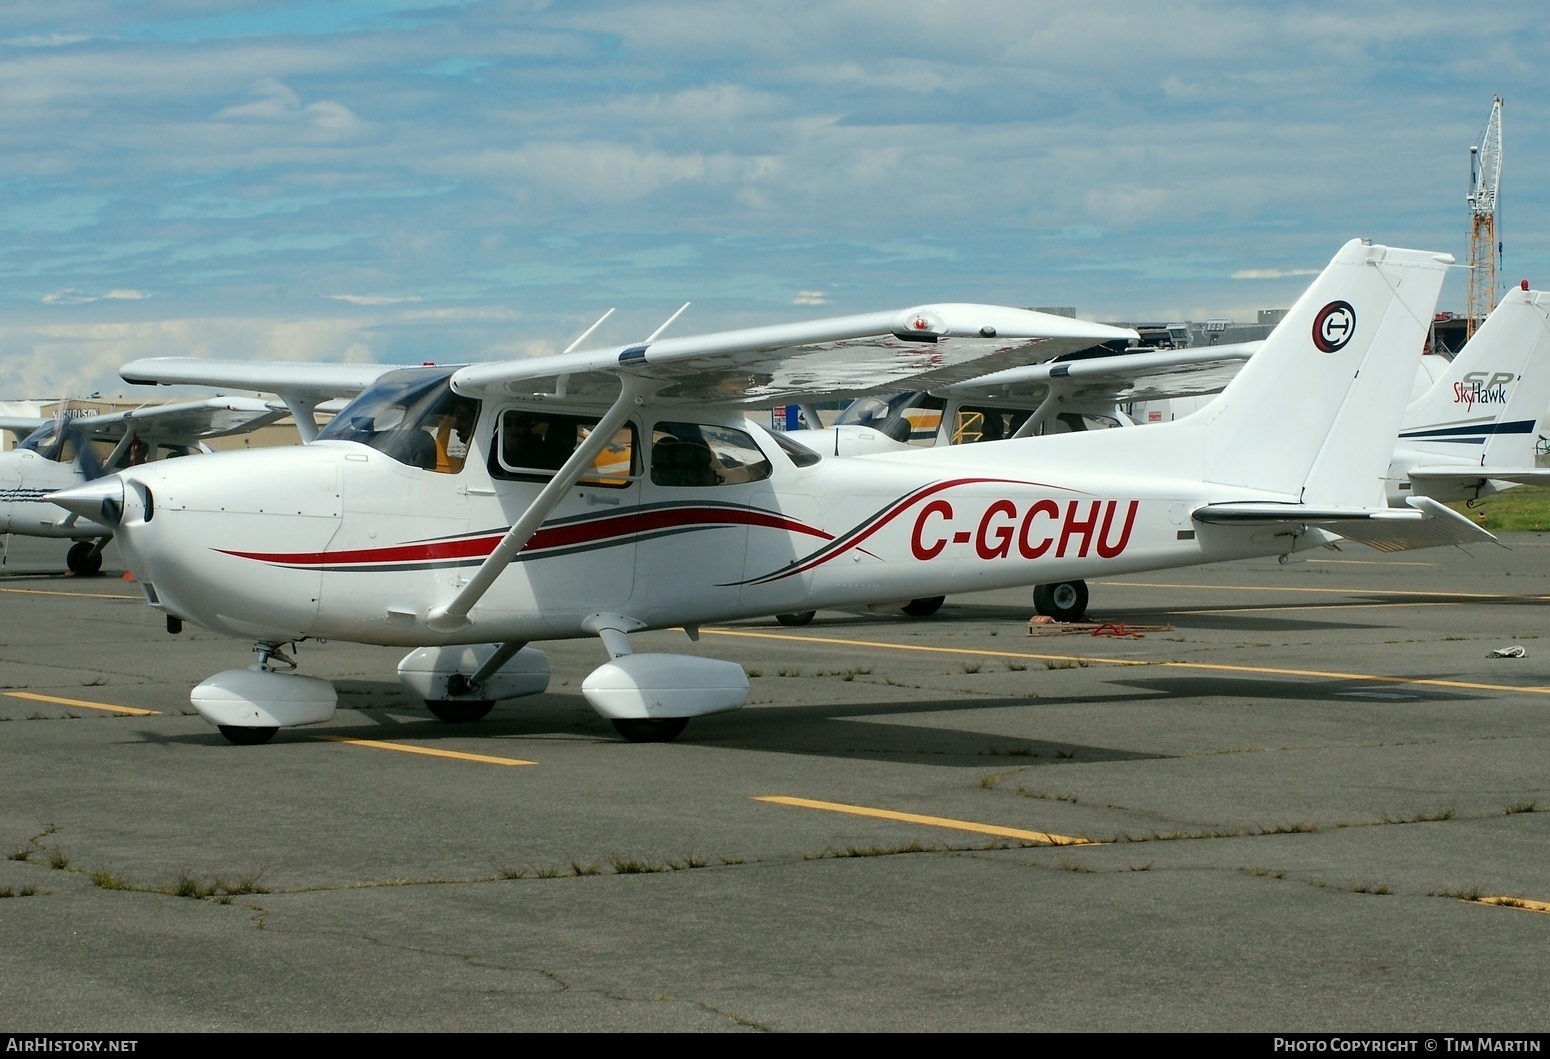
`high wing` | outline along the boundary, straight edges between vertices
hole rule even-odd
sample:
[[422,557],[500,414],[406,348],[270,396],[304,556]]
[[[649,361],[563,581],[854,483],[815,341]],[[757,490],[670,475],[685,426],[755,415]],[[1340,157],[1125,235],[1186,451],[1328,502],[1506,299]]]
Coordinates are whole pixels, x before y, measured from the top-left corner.
[[295,393],[308,395],[319,401],[341,397],[352,397],[372,384],[383,374],[402,365],[218,361],[193,358],[150,358],[130,362],[119,373],[129,383],[153,385],[196,385],[271,393]]
[[249,432],[283,418],[287,413],[258,398],[222,397],[198,401],[144,407],[123,412],[77,418],[71,422],[71,430],[95,440],[116,440],[132,429],[138,438],[149,443],[185,443]]
[[0,429],[10,433],[19,441],[39,428],[50,420],[45,417],[34,417],[0,416]]
[[119,372],[125,381],[136,384],[159,385],[197,385],[276,394],[293,417],[303,441],[311,442],[319,430],[315,415],[320,406],[337,399],[352,399],[370,386],[382,375],[403,365],[214,361],[191,358],[151,358],[128,363]]
[[545,396],[583,402],[611,403],[620,393],[620,375],[656,382],[655,403],[701,403],[755,407],[805,398],[840,398],[907,389],[933,389],[1032,361],[1042,361],[1109,341],[1134,341],[1139,336],[1131,330],[1009,307],[955,303],[732,331],[461,368],[453,378],[453,389],[466,395]]
[[1044,363],[1005,370],[933,391],[942,396],[986,400],[1014,400],[1032,404],[1042,401],[1054,388],[1070,401],[1105,405],[1206,395],[1220,392],[1263,342],[1251,342],[1202,348],[1118,354],[1054,363]]

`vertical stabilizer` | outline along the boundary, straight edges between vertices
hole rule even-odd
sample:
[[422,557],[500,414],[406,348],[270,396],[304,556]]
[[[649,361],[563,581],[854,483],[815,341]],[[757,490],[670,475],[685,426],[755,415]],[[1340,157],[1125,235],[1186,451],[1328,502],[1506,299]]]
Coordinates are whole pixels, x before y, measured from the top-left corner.
[[1454,261],[1450,255],[1385,247],[1354,240],[1344,246],[1215,402],[1189,421],[1201,420],[1205,480],[1283,494],[1293,503],[1359,507],[1381,504],[1382,484],[1446,268]]
[[1509,292],[1430,389],[1407,409],[1398,447],[1412,454],[1415,462],[1466,460],[1472,465],[1499,468],[1533,468],[1538,427],[1550,402],[1550,293],[1514,289]]

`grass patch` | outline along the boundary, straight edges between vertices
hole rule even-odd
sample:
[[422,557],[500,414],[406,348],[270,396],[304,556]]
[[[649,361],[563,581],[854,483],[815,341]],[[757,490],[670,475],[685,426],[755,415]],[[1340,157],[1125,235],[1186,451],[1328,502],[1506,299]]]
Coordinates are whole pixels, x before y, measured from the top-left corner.
[[1519,487],[1488,497],[1472,509],[1459,502],[1448,506],[1491,532],[1550,532],[1550,487]]
[[1537,802],[1531,801],[1529,802],[1516,803],[1507,807],[1504,812],[1504,815],[1512,815],[1524,813],[1531,813],[1539,811],[1537,807]]
[[860,858],[875,857],[914,853],[927,852],[928,848],[924,846],[916,839],[906,844],[894,846],[881,846],[877,845],[862,847],[853,846],[840,850],[829,847],[817,854],[804,854],[803,860]]
[[88,873],[88,877],[94,885],[101,889],[126,891],[135,889],[127,880],[107,869],[99,869]]
[[663,864],[654,865],[637,859],[621,857],[615,854],[609,857],[610,866],[616,874],[639,874],[663,872],[668,870],[667,865]]
[[25,897],[37,895],[40,892],[34,887],[29,885],[16,890],[9,886],[0,888],[0,899],[6,898]]

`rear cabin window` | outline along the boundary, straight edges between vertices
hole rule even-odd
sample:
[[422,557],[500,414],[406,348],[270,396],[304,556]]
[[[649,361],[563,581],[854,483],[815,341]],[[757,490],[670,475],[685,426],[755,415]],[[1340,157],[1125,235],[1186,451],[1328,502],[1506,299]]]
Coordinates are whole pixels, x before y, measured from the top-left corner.
[[651,479],[654,485],[674,487],[708,487],[751,483],[769,478],[772,472],[771,464],[747,433],[725,426],[676,422],[657,422],[652,432]]
[[988,407],[963,405],[956,410],[949,437],[949,443],[955,445],[1001,440],[1012,437],[1023,425],[1032,414],[1029,409],[1004,409]]
[[[548,481],[597,426],[598,418],[508,409],[500,417],[488,467],[493,477],[510,480]],[[635,426],[628,424],[619,430],[595,459],[590,470],[580,478],[578,484],[610,488],[625,488],[639,473]]]

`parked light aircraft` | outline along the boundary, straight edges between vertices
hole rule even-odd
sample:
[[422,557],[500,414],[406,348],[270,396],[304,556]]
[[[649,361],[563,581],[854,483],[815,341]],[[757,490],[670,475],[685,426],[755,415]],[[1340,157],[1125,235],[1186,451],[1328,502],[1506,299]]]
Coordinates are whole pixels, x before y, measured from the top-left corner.
[[[1519,484],[1550,484],[1550,470],[1534,465],[1540,425],[1550,405],[1550,294],[1529,289],[1526,283],[1506,296],[1453,361],[1431,355],[1419,359],[1413,391],[1383,483],[1389,505],[1405,508],[1408,496],[1426,496],[1444,503],[1472,501]],[[1145,425],[1128,417],[1120,406],[1210,396],[1219,393],[1263,343],[1125,354],[1015,368],[930,393],[911,392],[857,401],[829,429],[794,431],[787,436],[819,451],[858,455],[905,450],[909,445],[956,445],[1035,434],[1041,430]],[[1084,581],[1071,581],[1035,586],[1035,611],[1066,622],[1085,617],[1090,594]],[[934,612],[941,599],[912,600],[903,611],[916,616]],[[784,625],[805,625],[813,611],[778,615]]]
[[28,420],[0,419],[0,428],[18,431],[32,427],[16,448],[0,454],[0,533],[75,540],[66,557],[67,568],[77,574],[95,574],[101,569],[101,553],[113,530],[99,520],[64,511],[45,500],[44,496],[125,467],[208,450],[204,440],[248,432],[275,421],[286,414],[257,399],[230,397],[139,408],[120,413]]
[[[385,374],[308,446],[135,467],[52,497],[83,517],[109,519],[153,607],[257,644],[259,663],[209,678],[191,694],[196,709],[235,743],[264,742],[280,727],[327,721],[337,700],[328,682],[295,674],[284,646],[310,637],[409,647],[398,676],[446,720],[482,718],[494,701],[544,690],[550,666],[532,640],[598,636],[610,657],[582,682],[585,699],[629,740],[673,739],[693,717],[738,708],[747,700],[747,675],[734,662],[631,650],[629,633],[781,612],[1039,583],[1292,552],[1344,536],[1390,550],[1494,538],[1426,496],[1400,511],[1383,504],[1381,480],[1403,412],[1403,395],[1450,257],[1353,241],[1345,246],[1207,414],[1141,431],[1107,431],[833,460],[751,425],[742,410],[806,396],[941,387],[1023,359],[1053,319],[1091,343],[1101,327],[998,307],[955,305],[677,339],[457,369],[413,369]],[[438,437],[467,448],[441,471]],[[1263,413],[1273,401],[1286,410],[1272,430]]]

